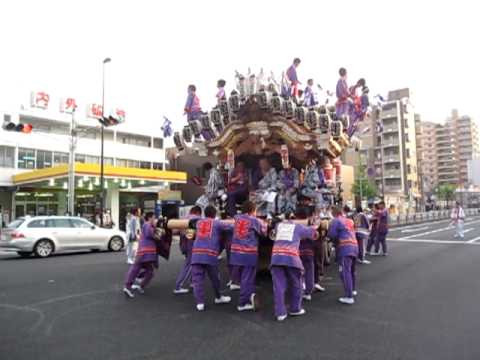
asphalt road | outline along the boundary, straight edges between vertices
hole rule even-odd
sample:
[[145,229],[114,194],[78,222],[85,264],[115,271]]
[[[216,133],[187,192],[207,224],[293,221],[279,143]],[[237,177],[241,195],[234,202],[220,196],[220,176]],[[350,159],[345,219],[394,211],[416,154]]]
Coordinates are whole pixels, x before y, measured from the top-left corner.
[[[169,262],[163,262],[147,293],[132,300],[126,299],[120,291],[127,267],[124,254],[96,253],[61,255],[46,259],[22,259],[0,254],[0,360],[27,359],[117,359],[363,359],[375,360],[480,359],[480,311],[477,303],[480,298],[479,266],[480,241],[467,242],[480,237],[480,220],[466,225],[466,240],[453,242],[453,230],[446,228],[448,221],[395,229],[391,233],[388,257],[372,257],[373,264],[359,266],[359,294],[356,304],[350,307],[337,303],[341,290],[335,267],[330,267],[326,282],[327,292],[315,294],[313,302],[304,304],[308,314],[300,318],[288,318],[283,324],[273,321],[271,281],[266,275],[258,279],[258,292],[264,307],[257,313],[237,313],[233,305],[214,305],[212,296],[205,312],[196,313],[191,295],[176,296],[172,294],[174,280],[182,261],[177,251]],[[239,293],[233,293],[235,302]]]

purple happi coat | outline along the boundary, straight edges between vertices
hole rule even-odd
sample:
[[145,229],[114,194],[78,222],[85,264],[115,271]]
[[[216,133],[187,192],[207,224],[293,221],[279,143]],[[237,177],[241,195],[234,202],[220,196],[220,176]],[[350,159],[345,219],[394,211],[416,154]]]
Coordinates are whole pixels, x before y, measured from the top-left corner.
[[384,210],[380,210],[376,213],[377,221],[377,233],[381,235],[386,235],[388,232],[388,213],[387,209],[382,209]]
[[358,245],[355,234],[355,228],[353,220],[347,218],[343,216],[337,216],[331,223],[329,227],[328,233],[328,237],[333,240],[336,245],[337,252],[337,258],[348,256],[358,257]]
[[336,106],[336,113],[337,117],[344,115],[350,115],[351,105],[349,101],[350,92],[347,83],[345,79],[340,78],[337,83],[336,90],[336,95],[337,99]]
[[155,228],[149,223],[145,223],[142,228],[141,235],[136,256],[135,263],[142,263],[153,262],[158,268],[158,259],[156,242],[154,238]]
[[278,224],[276,228],[276,237],[273,245],[271,263],[272,266],[284,266],[296,268],[303,270],[303,265],[300,258],[300,243],[302,239],[313,239],[315,235],[315,231],[313,228],[299,224],[295,224],[289,220]]
[[192,255],[192,264],[197,264],[218,265],[218,258],[221,248],[221,239],[223,231],[232,231],[233,226],[211,218],[205,218],[198,221],[196,227],[196,238],[193,244]]
[[249,266],[257,266],[258,250],[258,237],[266,233],[266,226],[260,220],[255,217],[243,214],[235,216],[235,221],[232,240],[230,258],[230,265]]

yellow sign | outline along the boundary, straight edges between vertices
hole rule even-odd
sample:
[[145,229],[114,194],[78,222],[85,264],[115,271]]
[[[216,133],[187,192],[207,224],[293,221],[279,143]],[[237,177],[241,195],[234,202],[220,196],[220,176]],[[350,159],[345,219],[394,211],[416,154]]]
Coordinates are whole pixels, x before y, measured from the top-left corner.
[[170,200],[181,201],[182,199],[182,195],[181,191],[175,190],[169,190],[165,189],[158,192],[158,200]]

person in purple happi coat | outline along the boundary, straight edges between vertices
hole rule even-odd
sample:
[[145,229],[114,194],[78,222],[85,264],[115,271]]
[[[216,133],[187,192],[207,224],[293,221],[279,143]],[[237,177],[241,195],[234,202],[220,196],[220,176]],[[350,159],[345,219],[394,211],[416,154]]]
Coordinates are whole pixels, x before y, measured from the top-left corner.
[[297,98],[298,94],[298,87],[301,83],[298,79],[296,68],[300,65],[301,61],[299,58],[295,58],[293,61],[292,65],[288,68],[286,72],[286,76],[289,82],[290,89],[289,93],[293,98]]
[[[299,250],[300,256],[304,270],[303,278],[304,282],[304,289],[303,300],[311,301],[312,295],[314,291],[315,287],[315,266],[314,262],[315,258],[315,248],[314,239],[309,237],[301,238]],[[303,220],[308,218],[308,210],[305,208],[299,208],[296,213],[296,219]]]
[[[184,263],[180,272],[177,278],[174,291],[174,294],[184,294],[189,292],[189,289],[184,287],[185,283],[191,275],[191,264],[192,250],[194,238],[195,233],[193,229],[188,229],[180,234],[180,240],[179,245],[181,253],[184,255],[185,259]],[[193,206],[190,210],[189,214],[187,215],[187,219],[191,220],[195,220],[201,218],[202,210],[199,206]]]
[[278,322],[286,319],[287,315],[287,309],[285,303],[285,295],[288,289],[290,300],[289,304],[290,308],[289,314],[293,316],[305,315],[305,311],[302,307],[302,277],[303,267],[299,252],[300,242],[303,239],[316,239],[318,234],[313,228],[290,221],[283,221],[276,226],[276,235],[272,251],[271,264],[270,270],[272,275],[274,298],[275,315]]
[[377,226],[377,230],[375,242],[375,254],[379,255],[380,245],[382,249],[382,255],[386,256],[388,255],[387,251],[386,238],[388,234],[388,212],[385,205],[384,200],[378,203],[379,207],[376,216],[378,220]]
[[350,90],[347,83],[347,70],[344,68],[340,68],[339,71],[340,78],[337,83],[336,88],[336,95],[337,99],[336,106],[336,117],[340,117],[343,115],[350,115],[351,107],[351,98],[350,100],[351,95]]
[[229,303],[232,299],[228,296],[221,295],[220,290],[220,278],[218,266],[219,261],[218,257],[220,253],[221,246],[220,241],[223,232],[233,230],[233,225],[215,219],[217,211],[214,206],[208,205],[204,211],[205,217],[197,221],[196,228],[196,237],[193,244],[192,255],[192,282],[194,295],[196,303],[196,307],[198,311],[203,311],[205,307],[204,281],[207,274],[210,279],[213,287],[215,298],[215,304],[220,304]]
[[187,116],[187,121],[190,122],[199,118],[202,112],[201,106],[200,105],[200,101],[197,95],[196,94],[196,86],[194,85],[189,85],[187,91],[188,93],[186,103],[184,108],[184,112]]
[[267,231],[267,225],[255,217],[256,213],[256,207],[253,202],[247,200],[242,207],[242,214],[234,216],[234,228],[232,242],[231,246],[230,263],[236,270],[240,277],[240,294],[238,306],[238,311],[255,310],[255,283],[258,255],[258,244],[260,236],[265,236]]
[[[127,297],[133,298],[134,296],[133,290],[143,293],[145,288],[149,283],[153,277],[155,268],[158,268],[158,259],[156,243],[154,238],[156,222],[156,219],[153,212],[148,212],[145,216],[145,221],[142,227],[141,235],[136,255],[134,264],[130,266],[123,291]],[[140,284],[134,284],[135,280],[141,271],[143,274]]]
[[375,254],[371,252],[372,247],[375,245],[377,236],[378,215],[379,205],[375,204],[372,210],[372,212],[371,216],[369,220],[370,224],[370,230],[367,243],[366,250],[367,255],[373,255]]
[[337,261],[339,265],[339,273],[344,286],[345,295],[339,298],[339,302],[350,305],[355,304],[354,296],[356,296],[356,280],[355,265],[358,254],[358,244],[355,236],[354,221],[344,216],[343,210],[339,207],[335,206],[332,211],[334,218],[330,224],[328,232],[328,236],[333,242],[335,244]]
[[304,98],[303,105],[307,107],[313,107],[318,105],[319,104],[317,94],[314,89],[313,87],[314,83],[313,79],[308,79],[306,88],[305,89],[303,95]]

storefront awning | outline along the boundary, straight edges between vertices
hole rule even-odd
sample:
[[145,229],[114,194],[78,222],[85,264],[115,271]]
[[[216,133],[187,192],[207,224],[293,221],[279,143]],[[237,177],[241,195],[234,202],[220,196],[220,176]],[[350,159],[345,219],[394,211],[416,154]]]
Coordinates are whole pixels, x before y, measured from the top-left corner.
[[[149,185],[175,183],[186,183],[187,179],[187,173],[176,171],[154,170],[149,169],[129,168],[105,165],[104,170],[104,175],[105,179],[112,179],[115,181],[128,181],[142,186]],[[53,180],[61,178],[68,178],[68,164],[64,164],[58,166],[30,171],[18,174],[12,176],[13,184],[20,186],[31,185],[40,186],[44,183],[47,184]],[[87,179],[94,179],[100,177],[100,165],[96,164],[75,163],[75,176]]]

